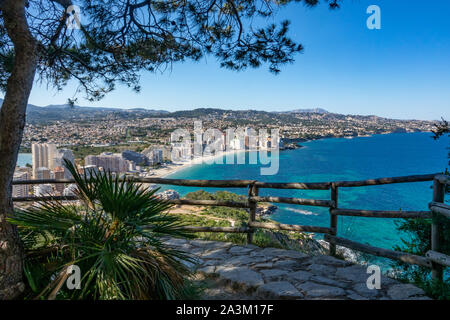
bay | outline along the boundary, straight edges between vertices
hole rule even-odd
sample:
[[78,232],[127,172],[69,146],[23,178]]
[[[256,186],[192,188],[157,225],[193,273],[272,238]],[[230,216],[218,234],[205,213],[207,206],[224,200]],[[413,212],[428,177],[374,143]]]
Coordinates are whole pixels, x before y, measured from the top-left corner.
[[[432,139],[432,133],[397,133],[349,139],[343,138],[334,138],[311,141],[303,143],[304,148],[280,152],[279,159],[280,167],[277,175],[267,176],[260,175],[261,164],[248,164],[248,153],[246,164],[201,164],[192,166],[172,174],[167,178],[194,179],[251,179],[270,182],[316,182],[346,180],[362,180],[366,179],[443,172],[448,166],[448,148],[450,139],[446,136],[436,141]],[[432,199],[432,182],[421,182],[339,189],[339,207],[346,208],[376,210],[428,210],[428,204]],[[338,236],[364,243],[389,249],[401,244],[401,240],[410,236],[397,230],[397,219],[338,217]],[[329,214],[327,208],[277,204],[279,208],[271,218],[281,223],[323,226],[329,226]],[[330,191],[281,190],[269,189],[262,189],[259,195],[263,195],[323,199],[330,199]],[[174,189],[182,195],[202,188],[165,186],[161,189]],[[246,195],[247,189],[229,189],[230,191]],[[207,188],[213,192],[220,189]]]

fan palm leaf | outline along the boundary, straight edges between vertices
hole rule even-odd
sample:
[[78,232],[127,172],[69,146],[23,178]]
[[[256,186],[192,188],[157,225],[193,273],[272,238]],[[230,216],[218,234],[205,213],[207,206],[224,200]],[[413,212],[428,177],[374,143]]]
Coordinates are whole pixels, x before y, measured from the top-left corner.
[[[194,261],[187,253],[168,247],[161,237],[185,237],[189,236],[181,229],[182,225],[176,217],[167,214],[170,204],[156,197],[156,190],[150,191],[131,179],[120,179],[109,172],[84,171],[81,175],[72,163],[66,161],[65,165],[73,176],[77,187],[78,204],[70,204],[60,201],[43,201],[27,209],[19,210],[10,221],[18,226],[27,248],[32,252],[26,264],[52,262],[45,277],[49,282],[42,292],[42,296],[78,299],[175,299],[182,296],[186,279],[191,274],[185,263]],[[67,277],[65,271],[70,264],[78,265],[82,273],[80,290],[69,290],[61,284]],[[33,280],[34,292],[39,285]]]

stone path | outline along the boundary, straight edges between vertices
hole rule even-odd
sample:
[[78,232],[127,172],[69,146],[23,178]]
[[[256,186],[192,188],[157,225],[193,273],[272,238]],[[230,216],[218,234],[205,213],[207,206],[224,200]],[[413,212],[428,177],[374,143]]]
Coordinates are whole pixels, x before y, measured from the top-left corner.
[[344,299],[359,300],[378,299],[401,300],[420,300],[429,299],[422,290],[410,284],[404,284],[385,276],[381,276],[381,288],[371,290],[367,288],[366,281],[370,275],[364,267],[326,255],[310,256],[297,251],[272,248],[262,248],[252,245],[238,246],[231,243],[210,241],[176,239],[166,240],[167,244],[175,248],[183,250],[192,254],[196,257],[198,263],[188,265],[191,269],[212,279],[236,293],[237,297],[260,299]]

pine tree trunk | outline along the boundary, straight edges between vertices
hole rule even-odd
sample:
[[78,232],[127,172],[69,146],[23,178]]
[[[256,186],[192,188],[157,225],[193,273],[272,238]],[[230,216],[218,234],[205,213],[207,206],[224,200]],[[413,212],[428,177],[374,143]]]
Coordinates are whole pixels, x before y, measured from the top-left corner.
[[5,0],[1,2],[4,24],[10,38],[14,44],[15,58],[13,69],[7,83],[6,93],[0,113],[0,299],[14,299],[23,291],[24,287],[22,280],[23,254],[16,228],[7,222],[5,218],[13,213],[13,204],[11,198],[11,184],[21,142],[25,123],[26,108],[33,83],[37,62],[37,49],[36,42],[29,30],[25,15],[25,0]]

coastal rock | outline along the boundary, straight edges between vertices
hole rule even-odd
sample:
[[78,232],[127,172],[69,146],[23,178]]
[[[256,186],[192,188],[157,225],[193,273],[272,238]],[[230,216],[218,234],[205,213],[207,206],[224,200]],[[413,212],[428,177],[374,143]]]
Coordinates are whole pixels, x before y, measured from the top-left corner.
[[[358,262],[358,256],[356,252],[348,248],[340,246],[336,246],[336,254],[344,258],[344,260],[356,263]],[[327,253],[329,250],[329,244],[327,241],[321,240],[317,240],[317,241],[326,251]]]
[[275,213],[278,208],[276,205],[268,204],[261,204],[257,206],[256,211],[256,215],[259,216],[269,216]]
[[157,197],[163,200],[176,200],[180,199],[180,197],[179,193],[174,190],[170,189],[156,194]]

